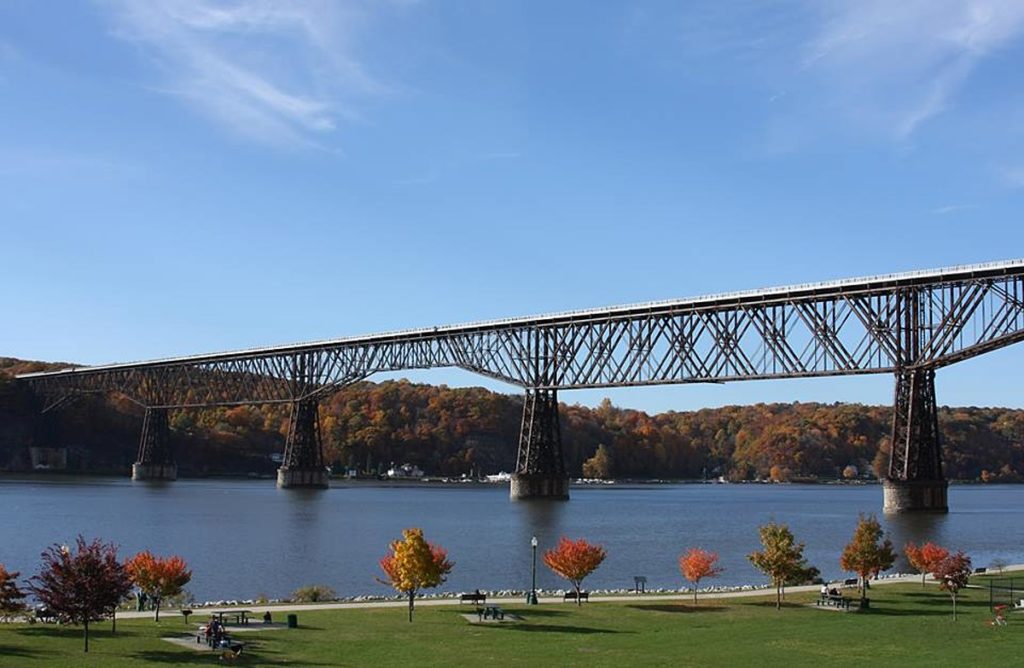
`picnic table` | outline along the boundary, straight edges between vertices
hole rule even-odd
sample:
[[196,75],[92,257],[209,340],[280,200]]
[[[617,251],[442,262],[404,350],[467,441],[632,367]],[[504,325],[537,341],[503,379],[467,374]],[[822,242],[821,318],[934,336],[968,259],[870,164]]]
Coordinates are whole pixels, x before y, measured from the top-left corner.
[[477,607],[477,613],[480,621],[488,619],[497,620],[504,620],[504,610],[498,606],[492,606]]
[[250,610],[238,610],[233,609],[229,610],[211,611],[208,613],[212,616],[217,617],[221,624],[225,624],[225,617],[233,617],[235,621],[236,625],[248,625],[250,616],[254,613]]

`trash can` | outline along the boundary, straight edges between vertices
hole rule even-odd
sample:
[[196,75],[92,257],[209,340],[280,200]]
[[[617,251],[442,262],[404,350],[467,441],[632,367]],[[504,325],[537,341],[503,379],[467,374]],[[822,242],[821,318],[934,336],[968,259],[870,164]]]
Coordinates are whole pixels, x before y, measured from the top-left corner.
[[298,624],[297,619],[297,614],[287,614],[287,628],[297,628]]

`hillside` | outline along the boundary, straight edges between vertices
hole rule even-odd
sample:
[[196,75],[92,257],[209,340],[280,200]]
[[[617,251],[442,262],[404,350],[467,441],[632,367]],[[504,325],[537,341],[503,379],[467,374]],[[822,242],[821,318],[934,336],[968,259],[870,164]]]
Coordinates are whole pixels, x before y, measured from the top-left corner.
[[[869,474],[887,461],[890,407],[852,404],[761,404],[652,415],[614,406],[606,400],[598,408],[562,404],[563,441],[570,474],[637,478],[694,478],[724,476],[730,479],[834,477]],[[477,388],[454,388],[390,381],[358,383],[342,390],[321,404],[322,431],[327,459],[337,470],[352,467],[373,472],[393,462],[410,462],[435,475],[457,476],[472,471],[490,473],[514,468],[522,399]],[[11,379],[14,374],[65,366],[0,357],[0,470],[30,470],[30,446],[67,448],[67,468],[80,472],[126,472],[136,455],[142,409],[125,397],[85,397],[41,416],[34,398]],[[170,416],[181,475],[271,473],[276,466],[269,457],[283,448],[288,409],[278,405],[174,411]],[[1024,479],[1024,410],[944,407],[940,411],[948,478],[1013,482]]]

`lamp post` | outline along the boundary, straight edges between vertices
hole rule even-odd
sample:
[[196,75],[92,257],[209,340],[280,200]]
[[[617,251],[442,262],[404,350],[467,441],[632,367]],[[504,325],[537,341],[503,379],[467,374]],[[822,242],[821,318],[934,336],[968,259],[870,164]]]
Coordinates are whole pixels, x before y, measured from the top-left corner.
[[531,590],[527,598],[527,604],[535,605],[538,604],[536,589],[536,571],[538,539],[534,535],[531,539],[532,555],[532,583]]

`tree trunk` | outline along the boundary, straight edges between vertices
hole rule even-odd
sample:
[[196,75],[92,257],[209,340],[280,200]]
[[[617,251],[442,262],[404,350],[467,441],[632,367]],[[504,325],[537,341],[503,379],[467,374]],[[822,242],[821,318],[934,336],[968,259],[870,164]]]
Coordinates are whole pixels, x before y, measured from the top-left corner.
[[776,587],[777,598],[776,605],[777,610],[781,610],[781,594],[782,586],[777,584]]
[[953,618],[955,622],[957,618],[956,603],[956,593],[952,593],[951,595],[953,604]]
[[88,654],[89,648],[89,626],[88,621],[84,621],[84,652]]
[[926,586],[925,585],[926,573],[922,572],[922,587]]
[[116,634],[116,614],[117,610],[115,606],[112,612],[112,634]]
[[410,590],[408,593],[409,597],[408,620],[411,623],[413,620],[414,596],[414,591]]
[[574,585],[576,592],[577,596],[576,598],[577,602],[577,606],[580,607],[581,605],[581,585],[578,583],[574,583]]
[[155,604],[155,622],[159,622],[160,605],[161,601],[160,598],[157,598]]
[[693,600],[694,605],[696,605],[697,601],[697,583],[694,583]]

